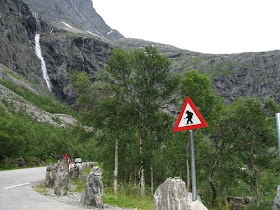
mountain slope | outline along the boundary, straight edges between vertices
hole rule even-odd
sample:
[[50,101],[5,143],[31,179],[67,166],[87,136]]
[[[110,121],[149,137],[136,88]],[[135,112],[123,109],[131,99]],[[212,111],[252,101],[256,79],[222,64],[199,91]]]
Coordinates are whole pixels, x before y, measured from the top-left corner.
[[[23,0],[38,10],[42,9],[42,13],[39,13],[41,39],[40,40],[42,54],[45,60],[48,74],[53,88],[53,94],[63,101],[71,104],[75,104],[75,92],[71,83],[69,76],[72,71],[86,71],[93,81],[96,76],[106,65],[112,49],[116,47],[120,47],[125,49],[138,48],[142,48],[146,45],[152,45],[158,48],[162,54],[166,55],[172,62],[172,72],[182,74],[186,71],[195,69],[211,77],[215,91],[225,97],[227,102],[231,102],[236,98],[242,96],[249,96],[261,98],[263,100],[267,97],[271,97],[280,103],[280,96],[279,92],[280,86],[279,80],[280,76],[280,51],[256,53],[227,54],[223,55],[206,54],[193,52],[177,48],[172,46],[136,39],[119,38],[114,40],[109,40],[110,37],[106,37],[110,29],[92,7],[91,0],[79,0],[63,1],[54,0],[52,4],[48,1],[39,0],[37,1]],[[35,45],[34,40],[36,32],[36,18],[32,15],[32,11],[20,0],[0,0],[1,5],[0,10],[1,15],[0,22],[0,62],[14,71],[22,75],[39,84],[47,90],[47,87],[43,79],[40,62],[35,53],[34,47]],[[44,20],[44,17],[55,18],[52,12],[60,12],[58,18],[69,17],[69,20],[63,19],[68,24],[76,27],[84,25],[79,21],[84,21],[85,18],[92,17],[89,22],[95,29],[96,34],[98,29],[100,33],[98,36],[85,32],[88,28],[76,31],[72,29],[69,31],[57,28]],[[61,18],[56,23],[61,24]],[[62,23],[65,27],[69,29],[66,25]],[[74,12],[70,14],[73,9]]]
[[33,10],[42,16],[46,20],[56,27],[71,31],[73,32],[82,33],[88,36],[97,36],[101,37],[105,39],[112,40],[118,39],[124,37],[118,31],[110,28],[105,22],[99,14],[94,10],[91,0],[54,0],[50,1],[42,0],[22,0]]

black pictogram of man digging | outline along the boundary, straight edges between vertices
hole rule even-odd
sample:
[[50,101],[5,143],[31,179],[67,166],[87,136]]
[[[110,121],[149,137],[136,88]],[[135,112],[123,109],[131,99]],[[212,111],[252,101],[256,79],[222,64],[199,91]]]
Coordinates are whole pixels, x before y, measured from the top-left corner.
[[187,115],[185,119],[187,118],[188,119],[187,122],[187,126],[190,122],[190,124],[193,124],[192,117],[193,119],[193,113],[187,110],[186,113]]

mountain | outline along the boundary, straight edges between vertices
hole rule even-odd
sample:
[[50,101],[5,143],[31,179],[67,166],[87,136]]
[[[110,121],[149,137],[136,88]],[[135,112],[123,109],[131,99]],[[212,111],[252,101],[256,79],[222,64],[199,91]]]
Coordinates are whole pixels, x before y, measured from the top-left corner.
[[231,102],[235,99],[241,96],[257,97],[262,100],[268,97],[275,99],[280,104],[280,51],[260,52],[252,52],[236,54],[204,54],[181,49],[172,46],[136,39],[128,39],[125,38],[114,41],[115,45],[122,48],[127,49],[142,47],[146,45],[151,45],[156,47],[172,61],[172,72],[182,74],[187,71],[192,70],[197,70],[202,73],[207,75],[211,78],[215,92],[225,97],[227,103]]
[[87,38],[84,34],[72,33],[63,29],[59,29],[45,21],[42,17],[32,10],[21,0],[0,0],[1,7],[0,8],[0,63],[4,65],[8,68],[18,73],[34,83],[37,83],[46,89],[48,89],[43,73],[40,59],[36,54],[36,35],[40,35],[40,40],[37,40],[43,58],[45,62],[46,69],[52,88],[52,93],[61,100],[70,104],[74,104],[75,96],[72,86],[70,82],[69,75],[73,70],[85,70],[93,80],[98,71],[102,70],[107,62],[112,47],[109,43],[98,37],[89,35]]
[[67,30],[76,33],[80,33],[86,36],[94,36],[99,37],[105,39],[113,40],[118,39],[124,37],[118,31],[109,27],[102,18],[95,10],[91,0],[53,0],[49,1],[43,0],[23,0],[31,9],[35,11],[39,14],[47,21],[58,28]]
[[[75,103],[76,95],[68,75],[73,71],[86,71],[93,82],[98,73],[103,70],[107,63],[110,54],[113,48],[120,47],[125,49],[140,48],[150,45],[157,47],[161,53],[167,56],[172,62],[172,72],[182,74],[189,70],[195,69],[211,77],[215,91],[226,98],[226,102],[230,102],[241,96],[248,96],[257,97],[263,100],[267,97],[271,97],[280,102],[279,88],[280,64],[280,51],[254,53],[228,54],[220,55],[199,53],[181,49],[171,46],[138,39],[131,39],[125,38],[118,32],[110,28],[94,9],[90,0],[54,0],[50,1],[40,0],[0,0],[0,63],[48,91],[48,85],[44,75],[47,73],[51,87],[51,93],[62,101],[71,105]],[[42,58],[46,66],[45,74],[42,70]],[[38,48],[41,53],[41,58],[37,53]]]

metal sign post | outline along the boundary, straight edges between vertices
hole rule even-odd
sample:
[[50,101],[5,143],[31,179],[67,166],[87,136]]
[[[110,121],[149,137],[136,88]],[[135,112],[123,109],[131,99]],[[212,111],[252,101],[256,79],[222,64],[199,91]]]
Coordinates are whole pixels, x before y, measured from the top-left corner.
[[197,200],[196,183],[196,177],[195,160],[195,154],[194,145],[193,130],[189,130],[190,149],[191,155],[191,165],[192,181],[192,200],[195,201]]
[[186,97],[180,113],[174,126],[173,131],[174,132],[189,130],[189,140],[190,144],[191,160],[191,164],[192,184],[192,200],[195,201],[197,200],[196,183],[196,178],[195,159],[194,143],[194,139],[193,135],[194,133],[193,129],[203,128],[208,126],[206,122],[203,118],[199,111],[194,104],[190,98],[191,97]]
[[280,156],[280,113],[276,113],[275,115],[276,119],[276,124],[277,132],[278,146],[279,158]]

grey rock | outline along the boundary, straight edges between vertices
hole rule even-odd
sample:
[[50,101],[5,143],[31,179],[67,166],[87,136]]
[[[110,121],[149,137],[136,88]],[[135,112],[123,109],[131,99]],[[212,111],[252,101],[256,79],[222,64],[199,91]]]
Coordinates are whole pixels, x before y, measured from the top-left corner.
[[47,167],[46,172],[46,186],[54,189],[54,194],[58,196],[61,196],[66,195],[68,189],[69,179],[69,175],[67,162],[63,159],[53,166],[51,165]]
[[[93,4],[91,0],[54,0],[50,1],[42,0],[22,0],[26,3],[34,10],[38,13],[42,14],[43,18],[49,22],[56,27],[71,31],[77,33],[84,33],[88,36],[92,36],[99,37],[106,39],[113,40],[118,39],[124,37],[118,31],[110,28],[96,11],[93,7]],[[73,28],[67,26],[66,24],[71,25]]]
[[46,179],[45,183],[47,187],[51,188],[55,187],[54,186],[56,175],[56,170],[55,166],[51,165],[49,165],[48,167],[47,165],[46,172]]
[[24,167],[26,165],[26,161],[21,157],[17,159],[17,166],[22,167]]
[[81,173],[81,167],[79,167],[79,166],[75,164],[74,166],[70,168],[69,173],[70,178],[79,178],[79,177]]
[[280,185],[278,185],[277,190],[276,197],[275,197],[273,205],[272,210],[280,210]]
[[164,183],[159,186],[154,195],[154,198],[155,210],[207,210],[207,209],[201,202],[201,201],[199,197],[196,201],[192,201],[192,194],[188,192],[187,191],[186,186],[184,181],[183,181],[179,178],[168,178]]
[[74,71],[83,71],[87,72],[89,78],[93,81],[95,80],[97,75],[104,69],[106,64],[107,64],[112,47],[111,45],[103,41],[94,38],[78,37],[74,36],[72,33],[68,33],[64,31],[59,31],[49,34],[45,34],[41,36],[41,48],[46,64],[48,71],[49,76],[53,87],[53,93],[60,99],[65,102],[69,104],[74,104],[77,96],[72,83],[70,79],[70,74]]
[[100,167],[96,166],[97,167],[93,167],[91,171],[91,175],[92,173],[93,175],[98,177],[102,177],[102,169]]
[[81,196],[81,204],[85,205],[89,205],[94,207],[97,208],[102,208],[104,207],[103,198],[103,188],[102,175],[102,171],[100,168],[96,167],[92,173],[88,176],[86,180],[86,184],[83,192]]
[[62,161],[57,164],[56,169],[56,177],[54,185],[54,192],[57,196],[61,196],[66,194],[68,189],[69,177],[68,166],[67,162],[63,159]]
[[[77,125],[77,121],[72,117],[68,115],[57,114],[53,114],[42,110],[40,109],[32,103],[29,102],[9,89],[4,86],[0,84],[0,95],[1,95],[0,99],[4,98],[13,105],[13,111],[16,112],[21,111],[19,110],[24,109],[28,115],[29,115],[35,120],[39,122],[48,123],[54,125],[58,127],[68,127],[72,125]],[[0,73],[1,71],[1,66],[0,68]]]

